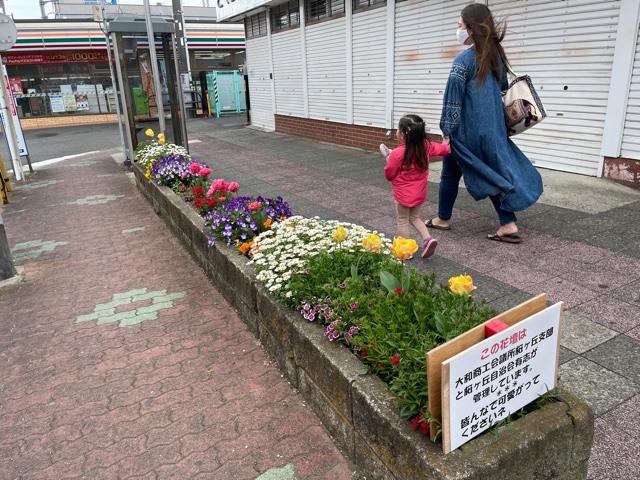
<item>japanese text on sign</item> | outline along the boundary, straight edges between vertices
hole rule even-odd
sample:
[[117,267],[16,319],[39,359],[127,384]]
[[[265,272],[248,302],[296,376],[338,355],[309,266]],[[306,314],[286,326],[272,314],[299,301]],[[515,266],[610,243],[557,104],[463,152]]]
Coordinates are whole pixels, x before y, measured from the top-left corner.
[[448,418],[444,419],[449,431],[443,433],[450,436],[450,450],[455,449],[556,386],[560,318],[563,304],[558,303],[475,345],[446,361],[449,371],[448,381],[449,385],[449,397],[442,400],[449,403]]

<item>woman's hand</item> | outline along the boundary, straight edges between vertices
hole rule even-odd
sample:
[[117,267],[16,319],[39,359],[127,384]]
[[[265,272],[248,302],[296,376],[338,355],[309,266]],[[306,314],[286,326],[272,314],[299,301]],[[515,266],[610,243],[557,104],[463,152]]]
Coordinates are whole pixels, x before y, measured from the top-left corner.
[[450,145],[450,137],[444,137],[442,143],[443,145],[448,146]]

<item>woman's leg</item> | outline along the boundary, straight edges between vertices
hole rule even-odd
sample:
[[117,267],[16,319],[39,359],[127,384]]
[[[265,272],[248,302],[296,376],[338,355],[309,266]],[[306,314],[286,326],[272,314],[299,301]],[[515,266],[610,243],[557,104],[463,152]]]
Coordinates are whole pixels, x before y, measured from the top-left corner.
[[458,184],[462,176],[462,172],[455,159],[451,154],[444,157],[439,188],[438,211],[438,217],[432,220],[432,224],[442,227],[448,227],[452,214],[453,207],[458,193]]
[[515,234],[518,232],[518,228],[516,224],[517,219],[515,213],[505,210],[501,208],[498,196],[491,196],[490,198],[496,211],[498,215],[499,221],[501,226],[498,230],[497,234],[500,235],[511,234]]
[[397,221],[399,236],[405,238],[409,238],[410,232],[409,234],[410,212],[411,209],[400,204],[396,202],[397,217]]

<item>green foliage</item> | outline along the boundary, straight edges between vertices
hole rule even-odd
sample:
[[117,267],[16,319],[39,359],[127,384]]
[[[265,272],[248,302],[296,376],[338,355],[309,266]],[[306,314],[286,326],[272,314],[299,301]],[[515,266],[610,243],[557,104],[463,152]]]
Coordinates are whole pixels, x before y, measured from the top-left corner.
[[[287,287],[292,295],[281,300],[302,312],[309,299],[321,298],[333,310],[328,321],[319,316],[313,319],[328,325],[325,335],[329,340],[342,342],[358,355],[366,366],[388,384],[392,395],[396,400],[402,416],[411,418],[418,416],[428,421],[428,392],[426,376],[426,353],[437,345],[447,341],[493,317],[496,313],[483,303],[476,303],[470,295],[456,295],[446,286],[436,284],[435,276],[424,276],[415,269],[404,269],[403,265],[389,256],[361,251],[336,250],[331,253],[321,252],[308,259],[305,271],[292,276]],[[411,288],[402,289],[402,283]]]

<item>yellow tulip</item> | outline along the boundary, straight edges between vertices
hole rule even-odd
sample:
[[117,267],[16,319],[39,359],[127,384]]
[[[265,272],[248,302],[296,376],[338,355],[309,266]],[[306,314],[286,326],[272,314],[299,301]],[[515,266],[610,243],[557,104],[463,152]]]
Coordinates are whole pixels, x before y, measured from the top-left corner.
[[146,135],[150,137],[154,137],[155,135],[153,130],[151,129],[147,129],[145,132]]
[[157,136],[159,140],[163,140],[165,139],[165,135],[163,133],[159,133]]
[[416,251],[418,250],[418,246],[415,240],[411,239],[406,239],[402,237],[395,237],[392,244],[391,249],[392,253],[399,259],[403,261],[411,258]]
[[157,141],[162,145],[166,144],[165,143],[165,139],[163,138],[161,138]]
[[451,291],[459,295],[468,295],[476,288],[473,284],[472,276],[465,276],[461,275],[456,277],[452,277],[448,280],[450,287]]
[[375,253],[379,253],[381,248],[381,239],[378,235],[370,234],[362,241],[362,245],[365,250],[371,252]]
[[347,239],[348,234],[344,227],[339,227],[334,231],[333,236],[334,240],[340,243]]

